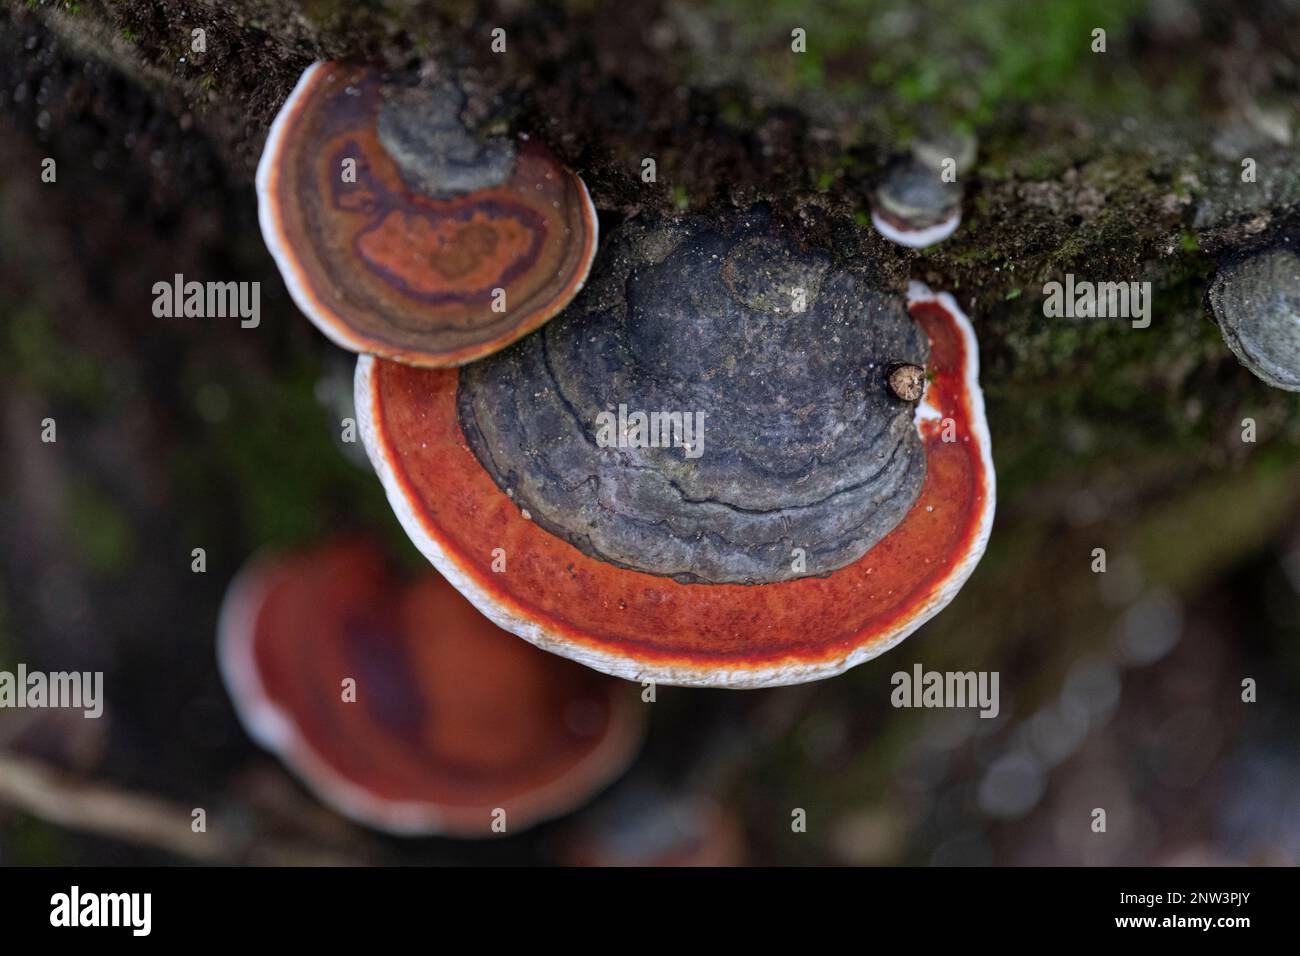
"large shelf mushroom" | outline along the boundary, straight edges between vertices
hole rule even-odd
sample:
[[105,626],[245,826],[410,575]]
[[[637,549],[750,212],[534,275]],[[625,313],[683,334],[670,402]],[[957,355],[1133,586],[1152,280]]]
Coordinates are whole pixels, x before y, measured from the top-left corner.
[[[996,490],[972,327],[951,297],[913,285],[908,302],[880,289],[867,266],[804,247],[764,209],[717,219],[626,224],[603,251],[591,284],[565,314],[536,335],[463,370],[418,369],[363,356],[355,375],[358,419],[368,453],[408,534],[441,572],[493,621],[539,646],[619,677],[684,685],[757,687],[833,676],[894,646],[947,604],[975,568],[990,532]],[[624,428],[612,445],[600,429],[637,412],[706,414],[700,441],[646,447]]]
[[370,542],[348,540],[298,555],[254,562],[232,583],[221,612],[218,647],[221,671],[243,723],[257,741],[280,756],[323,800],[359,822],[396,833],[489,837],[500,829],[511,833],[581,805],[625,768],[640,743],[644,717],[635,688],[536,650],[497,629],[441,578],[430,571],[408,586],[396,580],[380,550]]
[[597,246],[598,219],[583,182],[536,142],[481,135],[462,120],[467,98],[451,76],[405,83],[366,66],[326,61],[308,67],[272,125],[256,177],[263,236],[297,305],[331,340],[345,348],[422,366],[455,366],[497,350],[542,325],[566,306],[585,281]]

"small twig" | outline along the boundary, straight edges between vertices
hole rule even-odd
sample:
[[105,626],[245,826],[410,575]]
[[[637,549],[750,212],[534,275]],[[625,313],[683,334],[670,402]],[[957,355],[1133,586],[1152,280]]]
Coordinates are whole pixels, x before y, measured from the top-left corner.
[[0,753],[0,801],[48,822],[71,829],[91,832],[135,845],[152,847],[193,861],[211,863],[251,862],[278,865],[354,865],[364,862],[308,847],[282,843],[260,843],[255,848],[227,833],[221,826],[207,823],[205,832],[193,831],[191,812],[154,796],[122,790],[103,784],[80,780],[36,760]]

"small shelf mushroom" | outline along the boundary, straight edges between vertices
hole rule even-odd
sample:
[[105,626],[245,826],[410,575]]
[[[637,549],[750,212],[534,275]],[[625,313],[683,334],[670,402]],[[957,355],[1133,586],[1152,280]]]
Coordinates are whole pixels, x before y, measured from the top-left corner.
[[[946,605],[977,564],[991,528],[995,487],[973,329],[951,298],[914,285],[909,302],[876,286],[868,264],[840,261],[828,252],[805,248],[761,208],[727,218],[627,225],[607,243],[592,283],[564,316],[513,348],[464,370],[420,370],[362,356],[355,377],[358,419],[368,453],[407,532],[434,565],[496,623],[540,646],[616,676],[674,684],[751,688],[829,677],[888,650]],[[917,403],[896,395],[889,378],[901,366],[925,368],[927,382]],[[694,450],[673,423],[672,414],[706,416]],[[660,414],[659,442],[630,424],[636,412]],[[503,574],[490,567],[497,548],[511,557]]]
[[1300,256],[1290,249],[1275,247],[1228,262],[1218,270],[1209,290],[1209,298],[1225,341],[1242,364],[1261,380],[1276,388],[1300,392]]
[[410,84],[389,80],[370,67],[324,61],[308,68],[273,123],[258,170],[259,216],[265,240],[297,305],[331,340],[345,348],[421,366],[441,367],[462,364],[501,348],[542,325],[566,306],[584,283],[597,246],[598,219],[583,182],[537,142],[480,136],[461,121],[466,97],[451,78]]
[[943,241],[955,232],[961,221],[962,188],[954,182],[943,181],[940,170],[929,167],[914,158],[892,164],[885,172],[872,195],[872,224],[879,233],[889,240],[913,248],[921,248]]
[[910,156],[895,161],[887,167],[872,194],[872,223],[876,230],[891,241],[910,247],[919,248],[940,242],[952,235],[960,224],[963,190],[956,179],[969,171],[976,158],[977,142],[975,135],[947,125],[932,117],[924,117],[921,124],[928,129],[912,141]]
[[257,561],[241,572],[229,590],[221,614],[218,649],[222,675],[244,725],[257,741],[278,755],[322,800],[359,822],[394,833],[484,837],[513,832],[579,806],[621,772],[639,748],[644,714],[635,688],[532,648],[497,629],[432,570],[408,586],[395,579],[380,548],[366,541],[344,541],[293,556]]

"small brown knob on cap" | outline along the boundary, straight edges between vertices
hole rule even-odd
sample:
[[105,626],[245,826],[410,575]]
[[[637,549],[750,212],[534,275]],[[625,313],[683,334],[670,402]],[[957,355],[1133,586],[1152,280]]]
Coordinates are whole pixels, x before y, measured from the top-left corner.
[[911,402],[919,401],[924,391],[925,379],[925,371],[922,367],[912,364],[901,364],[891,367],[888,376],[888,385],[893,394],[904,401]]

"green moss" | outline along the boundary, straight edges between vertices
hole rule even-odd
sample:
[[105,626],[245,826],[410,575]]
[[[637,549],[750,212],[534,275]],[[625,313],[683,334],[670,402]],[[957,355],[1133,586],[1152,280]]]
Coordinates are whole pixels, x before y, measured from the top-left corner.
[[825,67],[821,57],[814,52],[810,51],[803,54],[798,54],[795,74],[799,83],[805,87],[821,87],[825,82]]
[[[257,396],[242,394],[233,397],[231,411],[222,422],[209,426],[206,444],[235,484],[234,497],[225,504],[239,516],[253,540],[284,547],[301,544],[326,532],[325,516],[320,513],[321,488],[337,476],[343,463],[325,433],[322,411],[302,382],[288,382],[285,387]],[[195,468],[187,458],[174,463],[184,484],[203,483],[202,474],[212,464],[199,462]],[[203,536],[220,517],[205,511],[191,534]]]
[[[913,0],[841,0],[810,5],[802,0],[725,0],[719,5],[745,51],[756,51],[768,76],[788,76],[797,86],[852,95],[887,89],[898,101],[891,120],[903,122],[909,108],[932,104],[951,114],[952,120],[968,124],[987,122],[995,109],[1013,101],[1039,101],[1067,94],[1095,96],[1099,105],[1133,104],[1133,96],[1150,97],[1132,74],[1113,69],[1121,56],[1092,52],[1093,29],[1106,29],[1108,51],[1122,45],[1148,5],[1142,0],[1045,0],[1034,4],[1016,0],[936,0],[921,5]],[[807,53],[795,54],[790,51],[790,30],[795,26],[807,30]]]
[[[1041,299],[1032,287],[1019,287],[1030,295],[1003,297],[996,303],[975,310],[976,317],[997,316],[999,335],[981,376],[994,428],[1000,488],[1008,498],[1053,481],[1071,485],[1097,479],[1109,463],[1120,462],[1138,487],[1147,482],[1158,485],[1181,468],[1188,479],[1215,467],[1204,451],[1219,446],[1225,416],[1238,415],[1222,404],[1206,407],[1202,377],[1224,353],[1214,324],[1202,320],[1202,295],[1209,262],[1197,255],[1155,286],[1150,329],[1133,329],[1126,321],[1051,319],[1041,315]],[[1272,420],[1286,420],[1288,397],[1262,389],[1242,397]],[[1076,427],[1091,437],[1073,449],[1063,436]],[[1199,414],[1188,413],[1193,404],[1201,407]]]
[[66,839],[60,831],[44,822],[20,813],[12,818],[4,827],[4,844],[11,851],[7,863],[17,866],[39,866],[60,865],[68,863],[68,849]]
[[109,371],[83,350],[72,348],[57,332],[52,321],[36,307],[28,305],[17,309],[0,332],[0,341],[4,342],[4,356],[0,361],[11,381],[22,381],[33,390],[57,399],[70,400],[101,410],[111,394]]
[[1195,587],[1207,575],[1231,567],[1234,562],[1258,550],[1275,535],[1276,529],[1294,511],[1300,480],[1293,450],[1260,448],[1243,475],[1227,474],[1201,484],[1192,492],[1164,505],[1147,518],[1133,538],[1134,551],[1156,579],[1173,587],[1184,589]]
[[343,16],[351,4],[343,0],[302,0],[298,5],[303,16],[319,26],[327,26]]
[[718,117],[721,122],[735,130],[744,130],[752,127],[752,117],[744,102],[739,98],[732,98],[719,105]]
[[[342,423],[323,407],[315,393],[322,373],[313,356],[306,355],[281,365],[274,381],[247,377],[236,367],[202,369],[201,383],[222,383],[230,405],[218,422],[194,421],[195,442],[179,450],[168,466],[179,497],[194,504],[185,510],[184,540],[207,544],[211,561],[214,552],[233,551],[241,558],[249,542],[282,550],[304,546],[334,535],[367,526],[392,540],[397,554],[409,548],[373,472],[352,462],[342,452]],[[187,383],[187,392],[197,393],[200,381]],[[212,475],[222,475],[222,484],[214,488]]]
[[96,574],[108,577],[129,570],[137,545],[131,522],[111,496],[103,490],[83,480],[70,488],[63,502],[63,519],[65,534],[75,543],[81,562]]

